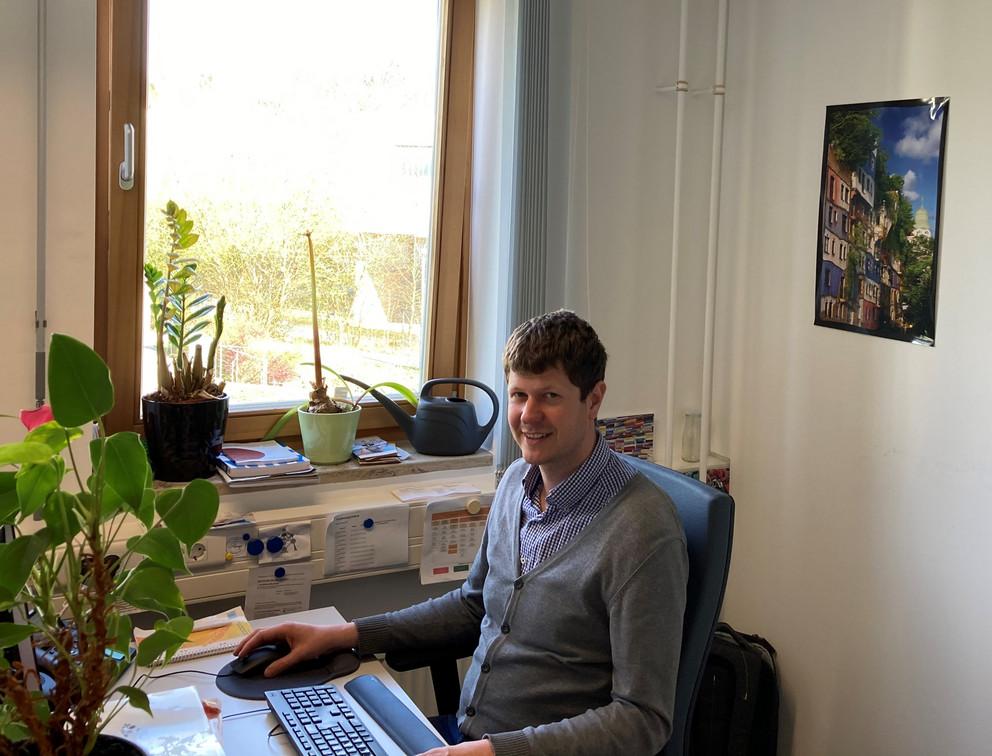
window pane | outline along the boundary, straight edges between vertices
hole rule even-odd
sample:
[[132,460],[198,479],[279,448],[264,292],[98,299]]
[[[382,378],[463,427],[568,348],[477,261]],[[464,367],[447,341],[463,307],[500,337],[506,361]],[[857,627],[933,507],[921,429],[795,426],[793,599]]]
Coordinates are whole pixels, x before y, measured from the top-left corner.
[[[190,253],[199,261],[197,280],[204,291],[228,297],[224,331],[215,369],[237,408],[303,400],[313,376],[311,339],[309,266],[304,231],[312,231],[317,258],[318,298],[323,362],[336,370],[370,382],[393,380],[416,386],[422,382],[424,312],[433,188],[439,42],[438,0],[381,0],[375,3],[292,0],[281,2],[149,0],[145,213],[145,259],[161,267],[169,244],[161,210],[170,198],[186,209],[201,237]],[[154,336],[146,301],[141,393],[155,388]]]

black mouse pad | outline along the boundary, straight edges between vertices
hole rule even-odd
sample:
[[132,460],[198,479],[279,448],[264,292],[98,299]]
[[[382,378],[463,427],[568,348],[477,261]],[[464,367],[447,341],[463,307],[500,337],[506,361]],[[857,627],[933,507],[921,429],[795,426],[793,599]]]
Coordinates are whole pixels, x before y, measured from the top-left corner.
[[286,672],[275,677],[267,678],[262,675],[261,669],[257,675],[242,677],[232,673],[231,663],[226,664],[218,673],[215,685],[224,693],[232,697],[251,700],[262,700],[266,691],[288,688],[318,685],[334,678],[350,674],[359,668],[360,660],[355,652],[349,650],[337,652],[299,663]]

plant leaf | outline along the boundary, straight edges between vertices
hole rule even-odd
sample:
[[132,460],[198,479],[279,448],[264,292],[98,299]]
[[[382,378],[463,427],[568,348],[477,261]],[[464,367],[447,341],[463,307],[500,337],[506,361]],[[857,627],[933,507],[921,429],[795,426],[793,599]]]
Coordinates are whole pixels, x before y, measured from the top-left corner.
[[30,625],[21,625],[13,623],[4,622],[0,622],[0,648],[7,648],[15,645],[26,638],[30,637],[38,628]]
[[191,546],[207,533],[216,518],[219,507],[219,498],[216,487],[206,480],[196,479],[187,484],[182,490],[178,499],[158,497],[156,501],[156,510],[175,535],[187,546]]
[[127,540],[127,547],[150,558],[156,563],[174,570],[188,572],[180,543],[176,535],[166,528],[158,527],[150,530],[141,536],[135,536]]
[[137,659],[138,665],[148,666],[164,653],[167,661],[177,649],[186,641],[193,626],[193,620],[186,616],[174,618],[168,621],[158,621],[155,625],[155,631],[138,645]]
[[0,544],[0,602],[12,601],[24,586],[37,559],[47,545],[47,534],[37,533],[19,537],[7,544]]
[[22,516],[28,516],[38,510],[45,502],[48,497],[57,487],[61,480],[61,476],[56,468],[53,459],[49,459],[46,463],[26,465],[22,466],[16,476],[16,488]]
[[105,481],[120,497],[131,511],[136,512],[141,506],[149,464],[145,450],[137,433],[129,431],[123,431],[114,434],[107,439],[105,450]]
[[367,391],[369,391],[383,387],[387,387],[396,391],[415,407],[418,405],[418,399],[412,390],[402,384],[388,381],[373,384]]
[[127,698],[131,706],[143,710],[152,717],[149,700],[146,693],[139,688],[125,685],[119,686],[113,691],[120,693]]
[[74,494],[63,491],[55,491],[45,502],[42,508],[42,516],[46,524],[50,541],[54,543],[68,543],[82,528],[82,523],[79,516],[79,500]]
[[99,419],[114,407],[114,390],[110,379],[108,367],[95,351],[78,340],[62,334],[54,334],[51,340],[48,371],[48,387],[50,403],[55,420],[65,427],[82,426]]
[[144,491],[141,505],[136,513],[139,520],[145,525],[146,529],[151,527],[154,520],[155,510],[155,493],[151,486],[149,481]]
[[275,439],[278,434],[287,423],[293,418],[297,416],[298,411],[307,407],[309,403],[305,403],[290,408],[279,418],[262,438],[263,441]]
[[69,440],[74,440],[82,436],[82,428],[71,428],[65,429],[53,420],[33,428],[25,437],[23,441],[44,443],[50,448],[53,454],[59,452],[67,446],[66,434],[68,433]]
[[0,465],[42,463],[48,460],[52,455],[51,449],[45,444],[33,441],[31,442],[18,442],[0,445]]
[[16,473],[11,471],[0,472],[0,524],[9,524],[15,521],[20,509],[16,491]]
[[123,600],[139,608],[155,611],[174,618],[185,610],[183,598],[176,585],[172,570],[145,560],[129,574],[121,596]]
[[127,654],[132,640],[132,623],[129,616],[112,612],[108,618],[108,639],[112,644],[112,649],[121,653]]

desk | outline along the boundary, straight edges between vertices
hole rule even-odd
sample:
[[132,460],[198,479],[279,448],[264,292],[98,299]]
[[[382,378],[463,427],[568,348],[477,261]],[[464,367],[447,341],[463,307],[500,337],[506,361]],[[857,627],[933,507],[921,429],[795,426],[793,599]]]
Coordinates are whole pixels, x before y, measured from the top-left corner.
[[[259,754],[296,754],[286,735],[267,737],[268,732],[279,723],[271,711],[224,720],[222,733],[225,752],[230,756],[245,756]],[[266,701],[236,699],[228,696],[215,687],[214,679],[202,674],[188,673],[150,680],[143,688],[147,694],[195,685],[201,697],[221,701],[223,716],[266,708]],[[344,683],[361,674],[374,674],[432,730],[437,732],[379,661],[364,662],[354,674],[332,680],[355,711],[360,713],[370,732],[388,753],[402,755],[402,751],[395,745],[370,716],[365,713],[344,688]],[[331,624],[343,622],[342,616],[332,606],[253,621],[253,627],[267,627],[287,621],[296,621],[314,624]],[[141,668],[141,672],[148,672],[153,675],[188,670],[217,672],[233,657],[225,653],[151,669]],[[126,710],[113,720],[113,724],[118,726],[125,721]]]

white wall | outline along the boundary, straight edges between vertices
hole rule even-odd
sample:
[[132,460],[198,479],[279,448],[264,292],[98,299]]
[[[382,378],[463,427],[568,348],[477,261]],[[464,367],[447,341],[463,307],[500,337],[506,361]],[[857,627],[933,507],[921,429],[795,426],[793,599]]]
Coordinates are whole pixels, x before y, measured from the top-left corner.
[[[986,239],[987,173],[992,163],[987,75],[992,63],[986,32],[992,25],[992,6],[984,2],[732,0],[720,255],[715,447],[733,456],[732,487],[738,506],[734,558],[724,614],[744,630],[764,634],[777,646],[784,692],[781,753],[802,756],[865,754],[988,754],[988,686],[992,665],[984,651],[992,616],[988,597],[991,468],[985,441],[992,419],[988,398],[990,313],[984,301],[992,264]],[[663,405],[670,219],[672,101],[650,91],[656,79],[672,82],[678,21],[674,2],[576,3],[562,17],[570,26],[570,117],[557,131],[574,145],[556,190],[569,193],[564,298],[591,317],[611,352],[609,410]],[[820,166],[825,105],[935,95],[950,95],[936,348],[931,349],[812,326]],[[688,118],[687,174],[709,175],[709,116],[698,97]],[[692,2],[690,86],[705,85],[707,32],[700,23],[713,17],[714,0]],[[688,207],[682,221],[688,235],[682,254],[692,259],[704,253],[705,216]],[[699,371],[699,353],[680,346],[677,395],[682,406],[696,400],[685,373]],[[699,262],[689,262],[680,298],[687,304],[701,293]],[[680,343],[696,339],[693,313],[680,313]],[[690,183],[684,203],[705,202],[705,191]]]
[[[736,495],[740,503],[734,569],[726,608],[731,619],[768,634],[779,647],[786,698],[786,739],[793,753],[988,754],[988,679],[992,664],[982,651],[992,619],[986,582],[992,568],[987,542],[992,532],[989,491],[992,478],[985,442],[992,417],[987,391],[992,361],[985,347],[990,321],[984,284],[992,272],[985,236],[987,173],[992,160],[988,131],[992,110],[985,76],[992,66],[986,31],[992,23],[992,6],[984,2],[802,2],[754,0],[735,3],[729,63],[734,110],[728,115],[725,239],[741,241],[737,249],[727,245],[726,279],[735,279],[734,353],[732,435]],[[825,105],[930,96],[951,96],[944,183],[937,341],[932,349],[811,326],[819,177]]]
[[[47,0],[47,164],[48,204],[45,222],[47,241],[48,333],[59,331],[93,343],[95,114],[95,4],[63,0]],[[4,231],[3,272],[0,320],[3,330],[3,368],[0,372],[0,413],[15,414],[19,408],[34,407],[34,388],[37,222],[38,30],[37,3],[20,0],[0,0],[0,93],[4,114],[0,132],[0,152],[3,156],[4,181],[0,183],[0,222]],[[24,431],[14,420],[0,422],[0,442],[19,440]]]

